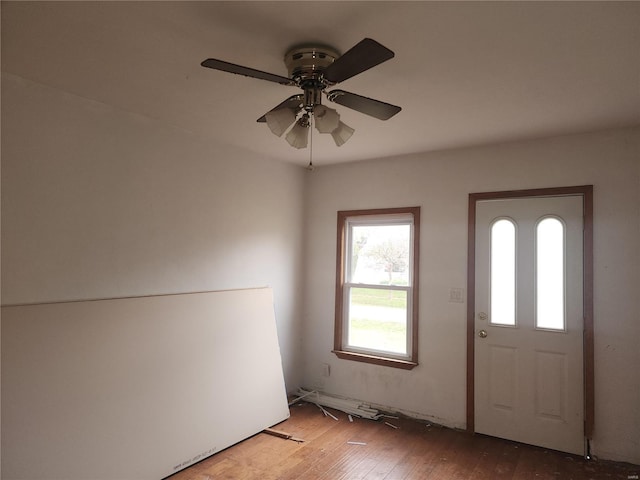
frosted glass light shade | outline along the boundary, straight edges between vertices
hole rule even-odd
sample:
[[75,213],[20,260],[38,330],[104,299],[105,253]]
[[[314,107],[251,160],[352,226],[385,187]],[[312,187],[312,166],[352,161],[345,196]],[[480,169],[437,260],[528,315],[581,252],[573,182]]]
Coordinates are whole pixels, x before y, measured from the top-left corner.
[[288,108],[280,108],[282,109],[273,110],[265,114],[266,122],[272,132],[279,137],[284,133],[295,120],[296,118],[295,112]]
[[288,132],[285,138],[290,145],[295,148],[300,149],[307,147],[309,130],[308,123],[306,126],[300,123],[302,122],[296,122],[292,129]]
[[316,105],[314,108],[314,122],[317,130],[321,133],[332,133],[339,125],[339,119],[340,117],[336,110],[327,107],[323,105]]
[[337,146],[341,146],[348,141],[353,134],[355,130],[347,125],[340,121],[338,126],[335,130],[331,132],[331,134]]

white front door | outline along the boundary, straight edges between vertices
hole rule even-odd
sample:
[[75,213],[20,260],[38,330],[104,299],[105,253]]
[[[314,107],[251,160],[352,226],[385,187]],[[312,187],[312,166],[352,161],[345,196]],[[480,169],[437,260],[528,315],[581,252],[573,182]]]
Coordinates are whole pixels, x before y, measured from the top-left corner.
[[475,432],[576,454],[584,454],[583,303],[583,196],[574,196],[523,198],[478,201],[476,209],[475,324]]

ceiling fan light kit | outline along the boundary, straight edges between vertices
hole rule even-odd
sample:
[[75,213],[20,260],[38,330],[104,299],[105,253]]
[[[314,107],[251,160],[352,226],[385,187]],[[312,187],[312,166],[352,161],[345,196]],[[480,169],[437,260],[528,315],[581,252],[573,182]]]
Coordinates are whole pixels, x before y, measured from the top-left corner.
[[270,129],[276,136],[281,137],[284,132],[296,121],[296,115],[293,110],[286,108],[282,108],[280,109],[273,110],[265,114],[267,124]]
[[204,60],[201,65],[205,67],[277,83],[301,88],[304,93],[291,96],[258,119],[257,122],[265,122],[274,134],[280,137],[289,129],[285,139],[293,148],[307,148],[309,132],[312,121],[319,133],[330,133],[337,146],[343,145],[353,134],[355,130],[342,122],[337,111],[322,105],[322,93],[330,101],[381,120],[387,120],[401,111],[401,107],[341,90],[325,91],[338,83],[348,79],[394,57],[393,52],[374,40],[367,37],[342,55],[331,47],[312,45],[296,47],[287,52],[284,59],[290,77],[285,77],[215,59]]
[[337,146],[343,145],[353,134],[355,130],[342,122],[339,122],[339,125],[331,134]]
[[321,133],[331,133],[338,128],[340,121],[340,116],[335,109],[331,109],[323,105],[315,105],[313,110],[315,127]]
[[309,123],[309,114],[303,114],[295,123],[291,130],[287,133],[286,138],[287,141],[292,147],[300,149],[302,148],[306,148],[308,143]]

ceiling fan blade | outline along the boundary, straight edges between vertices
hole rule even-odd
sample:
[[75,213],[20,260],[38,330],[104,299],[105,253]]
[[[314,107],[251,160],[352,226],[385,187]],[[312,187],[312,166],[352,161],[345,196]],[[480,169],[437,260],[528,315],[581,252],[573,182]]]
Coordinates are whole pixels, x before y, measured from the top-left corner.
[[295,83],[289,78],[238,65],[216,59],[206,59],[200,64],[204,67],[210,68],[222,71],[259,79],[273,82],[285,85],[295,85]]
[[374,40],[366,37],[327,67],[324,72],[324,77],[332,83],[338,83],[352,77],[369,69],[394,57],[394,52],[390,50]]
[[381,120],[387,120],[396,114],[401,111],[401,107],[390,104],[342,90],[334,90],[327,93],[327,98],[331,101],[365,114]]
[[[298,94],[290,97],[269,111],[273,111],[285,108],[289,108],[297,114],[302,108],[302,103],[304,95]],[[266,114],[256,120],[258,122],[266,122]]]

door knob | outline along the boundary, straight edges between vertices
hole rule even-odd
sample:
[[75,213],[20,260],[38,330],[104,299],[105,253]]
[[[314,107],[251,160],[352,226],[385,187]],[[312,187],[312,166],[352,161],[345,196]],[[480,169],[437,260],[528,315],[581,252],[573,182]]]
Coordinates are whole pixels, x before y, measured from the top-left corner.
[[485,331],[484,329],[479,331],[478,336],[481,338],[486,338],[488,334],[486,330]]

